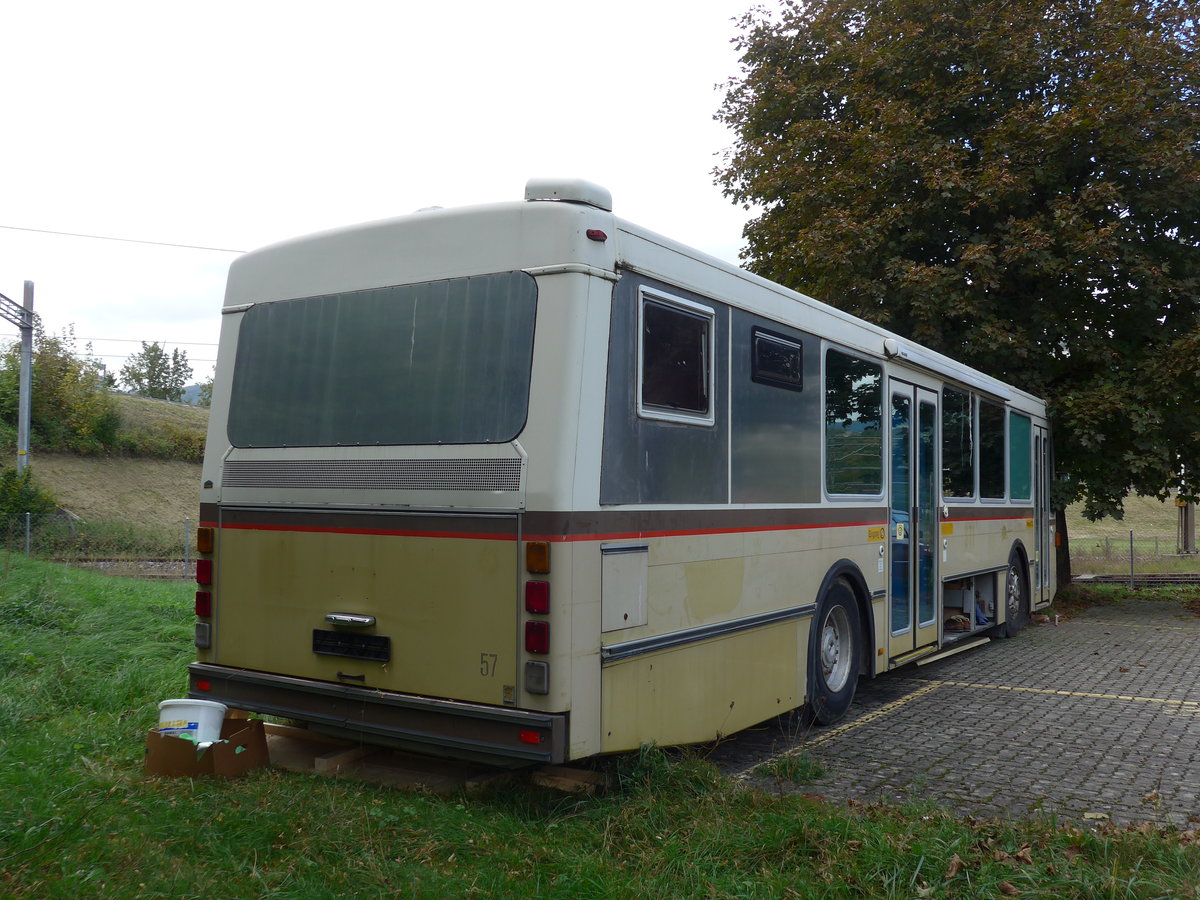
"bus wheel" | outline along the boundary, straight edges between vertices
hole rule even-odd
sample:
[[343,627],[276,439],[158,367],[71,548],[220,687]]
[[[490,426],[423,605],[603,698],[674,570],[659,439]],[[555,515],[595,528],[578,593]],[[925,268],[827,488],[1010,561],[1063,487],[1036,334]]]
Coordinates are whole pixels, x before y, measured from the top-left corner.
[[1027,624],[1029,617],[1029,598],[1028,583],[1022,559],[1017,551],[1013,549],[1006,572],[1004,593],[1006,622],[1001,626],[1000,633],[1002,637],[1012,637]]
[[821,599],[810,637],[808,698],[813,718],[818,724],[827,725],[837,721],[845,714],[853,698],[858,680],[861,635],[859,613],[853,590],[845,580],[839,578],[832,582]]

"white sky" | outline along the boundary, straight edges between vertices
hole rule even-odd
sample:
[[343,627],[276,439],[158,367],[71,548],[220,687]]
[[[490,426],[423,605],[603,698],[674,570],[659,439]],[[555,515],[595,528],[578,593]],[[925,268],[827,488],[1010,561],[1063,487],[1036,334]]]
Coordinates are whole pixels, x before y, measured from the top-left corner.
[[[737,73],[734,22],[754,0],[645,0],[480,2],[208,0],[204,3],[34,0],[0,7],[5,83],[0,92],[0,180],[0,293],[20,303],[25,279],[35,282],[35,309],[52,333],[74,324],[80,352],[89,340],[114,374],[143,339],[186,349],[198,380],[211,374],[225,273],[234,254],[37,234],[16,227],[245,250],[307,232],[439,206],[521,199],[528,177],[562,175],[586,178],[611,189],[616,214],[735,263],[747,214],[723,198],[710,173],[733,136],[712,119],[724,94],[717,86]],[[17,331],[0,320],[0,337]]]

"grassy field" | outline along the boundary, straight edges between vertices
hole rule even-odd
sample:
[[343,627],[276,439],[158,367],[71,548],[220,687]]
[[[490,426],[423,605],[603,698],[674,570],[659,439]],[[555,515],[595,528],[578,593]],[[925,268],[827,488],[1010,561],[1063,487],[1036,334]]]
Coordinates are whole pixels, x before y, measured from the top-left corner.
[[[1200,891],[1200,856],[1195,835],[1148,828],[1086,832],[1049,822],[967,821],[927,805],[842,807],[811,797],[768,795],[726,780],[701,758],[652,750],[599,762],[614,775],[615,787],[607,796],[579,799],[518,784],[475,798],[408,793],[350,781],[265,770],[237,780],[153,780],[140,773],[145,730],[156,722],[156,702],[181,693],[190,652],[190,591],[186,586],[113,579],[0,553],[0,895],[17,898],[249,898],[520,897],[1089,898],[1186,897]],[[775,772],[779,778],[802,779],[805,771],[788,767]]]

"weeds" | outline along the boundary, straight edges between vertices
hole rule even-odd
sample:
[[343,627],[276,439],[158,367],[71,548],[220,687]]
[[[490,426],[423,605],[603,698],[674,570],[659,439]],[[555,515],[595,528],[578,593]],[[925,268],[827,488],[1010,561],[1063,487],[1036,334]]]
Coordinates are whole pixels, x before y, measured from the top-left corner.
[[810,784],[824,777],[826,773],[825,768],[807,752],[785,754],[757,767],[756,774],[791,782],[798,785]]

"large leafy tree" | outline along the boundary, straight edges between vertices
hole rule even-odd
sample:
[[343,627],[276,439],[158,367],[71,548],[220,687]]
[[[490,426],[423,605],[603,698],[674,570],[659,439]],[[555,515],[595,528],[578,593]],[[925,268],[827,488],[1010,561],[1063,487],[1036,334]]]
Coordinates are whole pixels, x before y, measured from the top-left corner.
[[1060,504],[1082,495],[1089,515],[1120,514],[1123,495],[1196,492],[1200,462],[1200,82],[1194,0],[806,0],[748,14],[739,24],[742,73],[730,83],[719,116],[738,136],[715,174],[729,197],[759,211],[747,227],[746,264],[756,272],[806,292],[1050,399],[1059,471],[1067,480]]
[[182,398],[184,389],[193,372],[188,362],[186,351],[175,349],[168,353],[161,344],[142,342],[140,351],[129,356],[120,373],[120,381],[134,393],[142,396],[179,402]]

